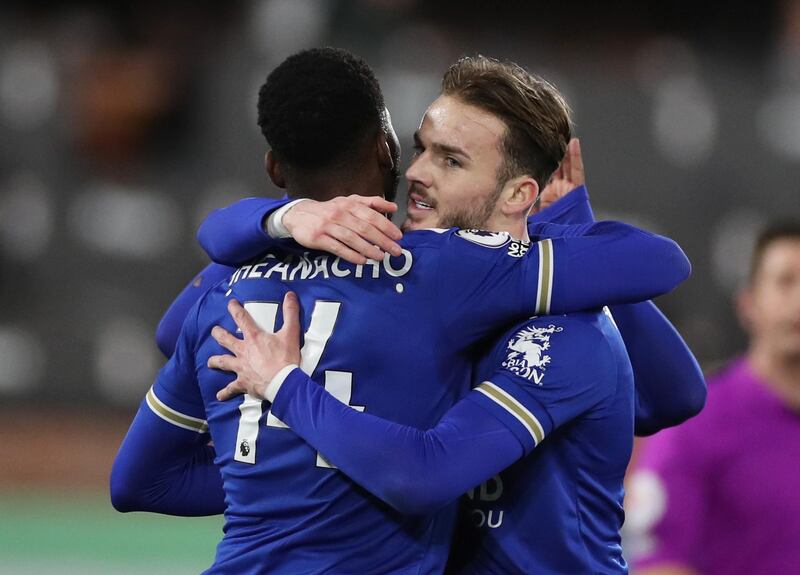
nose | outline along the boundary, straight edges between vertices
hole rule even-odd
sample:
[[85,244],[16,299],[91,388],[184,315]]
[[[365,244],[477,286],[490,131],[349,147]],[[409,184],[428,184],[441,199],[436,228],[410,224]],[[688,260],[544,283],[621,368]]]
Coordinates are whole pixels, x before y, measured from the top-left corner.
[[418,184],[424,187],[430,187],[431,183],[431,173],[429,163],[424,153],[414,157],[406,171],[405,176],[409,184]]

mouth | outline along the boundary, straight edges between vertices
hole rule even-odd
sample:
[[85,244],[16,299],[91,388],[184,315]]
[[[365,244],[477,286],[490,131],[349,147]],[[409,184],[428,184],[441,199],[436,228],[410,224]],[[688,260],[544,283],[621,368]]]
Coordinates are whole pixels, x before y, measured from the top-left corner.
[[413,207],[421,211],[430,211],[434,210],[434,205],[428,200],[421,198],[423,197],[416,193],[410,193],[409,196],[409,207],[413,206]]

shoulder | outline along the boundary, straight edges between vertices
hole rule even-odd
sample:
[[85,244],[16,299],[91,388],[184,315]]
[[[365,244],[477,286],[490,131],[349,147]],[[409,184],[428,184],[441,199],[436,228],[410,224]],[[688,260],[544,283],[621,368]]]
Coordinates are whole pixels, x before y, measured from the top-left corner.
[[526,377],[532,377],[535,372],[543,376],[547,368],[551,366],[567,373],[574,373],[590,371],[608,373],[608,368],[615,372],[613,351],[606,341],[606,337],[601,328],[603,318],[601,312],[583,312],[564,315],[533,317],[517,325],[506,333],[498,342],[493,353],[495,362],[512,373]]
[[476,257],[482,259],[496,259],[502,256],[507,256],[513,261],[525,255],[530,247],[530,242],[525,242],[515,239],[507,232],[503,232],[473,229],[449,228],[451,229],[433,229],[417,230],[406,233],[401,244],[413,251],[418,248],[432,248],[440,251],[442,255],[457,257]]

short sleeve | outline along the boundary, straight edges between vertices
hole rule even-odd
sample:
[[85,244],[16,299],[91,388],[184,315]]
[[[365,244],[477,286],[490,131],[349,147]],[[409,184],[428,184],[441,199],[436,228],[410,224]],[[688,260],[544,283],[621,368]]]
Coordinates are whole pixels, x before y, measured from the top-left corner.
[[195,350],[197,343],[197,319],[198,311],[205,298],[201,298],[188,313],[177,341],[175,352],[160,371],[154,384],[148,392],[146,398],[147,405],[158,417],[178,427],[201,433],[208,431],[204,405],[198,384],[195,357]]
[[478,385],[469,397],[506,424],[521,442],[527,453],[533,449],[550,433],[595,407],[616,392],[617,370],[612,351],[599,330],[589,323],[564,317],[550,317],[531,320],[521,325],[505,340],[500,343],[493,354],[497,368],[492,376]]

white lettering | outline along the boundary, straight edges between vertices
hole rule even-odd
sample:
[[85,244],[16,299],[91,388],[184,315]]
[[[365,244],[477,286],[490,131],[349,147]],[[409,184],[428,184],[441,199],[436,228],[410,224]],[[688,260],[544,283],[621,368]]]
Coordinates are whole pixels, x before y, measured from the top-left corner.
[[262,273],[258,269],[261,268],[267,265],[266,262],[261,262],[252,267],[252,268],[248,276],[248,278],[253,278],[262,277]]
[[289,280],[294,280],[296,275],[299,270],[300,273],[300,279],[307,279],[310,274],[312,270],[312,266],[311,262],[308,257],[308,252],[305,252],[301,258],[297,265],[292,271],[289,277]]
[[329,279],[328,262],[328,255],[322,255],[318,256],[314,259],[314,267],[315,265],[314,273],[307,279],[313,279],[321,273],[324,279]]
[[493,529],[497,528],[502,525],[503,518],[504,512],[503,510],[499,510],[498,518],[493,522],[492,518],[496,510],[490,510],[489,515],[487,521],[488,526]]
[[338,268],[341,261],[341,257],[336,257],[332,263],[331,267],[331,271],[335,277],[346,277],[352,273],[350,270]]
[[411,269],[413,262],[413,257],[410,251],[403,249],[401,255],[404,259],[403,265],[399,268],[394,268],[392,265],[392,256],[388,253],[385,254],[383,262],[383,267],[390,276],[395,277],[400,277],[406,274]]
[[265,278],[269,278],[274,273],[280,273],[281,279],[282,281],[286,281],[288,275],[289,267],[293,257],[289,256],[283,260],[284,261],[274,266],[268,271],[264,275]]

